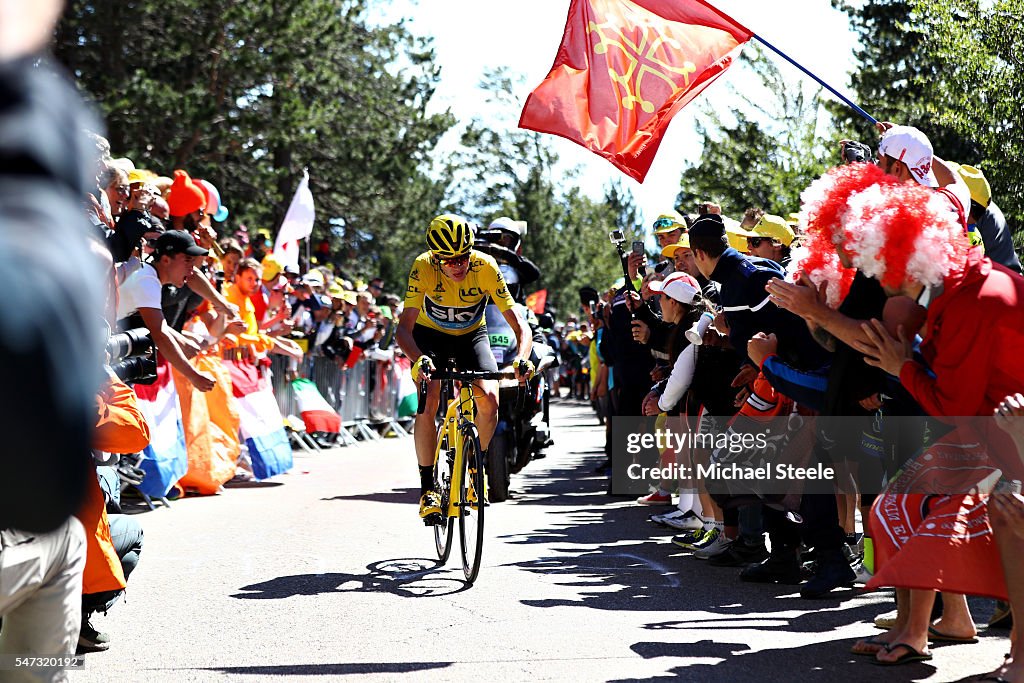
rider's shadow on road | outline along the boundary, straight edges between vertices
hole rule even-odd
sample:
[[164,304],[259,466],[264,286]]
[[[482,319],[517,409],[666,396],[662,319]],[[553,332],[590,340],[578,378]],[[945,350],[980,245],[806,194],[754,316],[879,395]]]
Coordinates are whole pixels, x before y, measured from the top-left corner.
[[357,500],[388,503],[397,503],[406,505],[418,502],[420,495],[419,488],[394,488],[387,492],[381,492],[365,493],[349,495],[342,495],[320,499],[324,501],[347,500]]
[[445,569],[438,561],[422,558],[402,558],[375,562],[368,565],[366,574],[335,573],[291,575],[241,587],[241,592],[230,596],[241,599],[283,599],[295,596],[350,592],[382,592],[404,597],[434,597],[458,593],[468,589],[471,585],[463,581],[461,570]]

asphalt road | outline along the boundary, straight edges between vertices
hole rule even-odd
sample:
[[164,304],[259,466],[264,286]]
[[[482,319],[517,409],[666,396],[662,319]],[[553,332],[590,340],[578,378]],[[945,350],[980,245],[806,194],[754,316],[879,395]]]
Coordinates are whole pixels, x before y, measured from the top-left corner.
[[[645,519],[650,510],[605,494],[605,480],[592,472],[602,458],[603,430],[585,405],[563,402],[553,406],[556,444],[513,481],[515,500],[488,508],[483,567],[474,587],[464,585],[457,547],[446,567],[436,565],[432,537],[417,518],[418,486],[410,439],[392,439],[297,457],[293,472],[259,488],[233,489],[214,497],[184,499],[138,517],[145,529],[145,547],[124,601],[93,623],[112,637],[110,651],[88,655],[86,669],[70,673],[72,681],[345,680],[533,680],[854,681],[960,681],[995,668],[1008,648],[1007,632],[983,633],[980,644],[936,647],[933,662],[885,669],[847,652],[854,639],[875,633],[871,619],[891,608],[888,595],[837,591],[832,600],[806,601],[791,587],[742,584],[735,569],[710,567],[682,552]],[[978,600],[974,617],[986,620],[992,603]]]

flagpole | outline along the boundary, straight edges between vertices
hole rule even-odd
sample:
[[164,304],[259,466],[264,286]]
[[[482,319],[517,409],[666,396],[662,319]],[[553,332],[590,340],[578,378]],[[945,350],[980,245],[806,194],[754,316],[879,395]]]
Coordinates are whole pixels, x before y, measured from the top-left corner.
[[766,47],[772,50],[813,79],[850,107],[860,115],[873,124],[877,124],[879,122],[859,106],[850,100],[827,83],[760,36],[756,34],[752,34],[752,38],[758,41]]

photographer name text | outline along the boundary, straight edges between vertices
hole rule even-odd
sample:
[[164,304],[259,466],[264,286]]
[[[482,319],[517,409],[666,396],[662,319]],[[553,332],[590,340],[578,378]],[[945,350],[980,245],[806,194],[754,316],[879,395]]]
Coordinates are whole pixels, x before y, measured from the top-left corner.
[[746,467],[733,463],[726,464],[716,463],[689,465],[674,464],[658,467],[645,467],[635,463],[627,467],[627,477],[637,481],[655,479],[671,480],[680,479],[693,479],[711,481],[788,481],[835,480],[835,470],[820,463],[807,467],[799,467],[795,465],[779,463],[772,466]]

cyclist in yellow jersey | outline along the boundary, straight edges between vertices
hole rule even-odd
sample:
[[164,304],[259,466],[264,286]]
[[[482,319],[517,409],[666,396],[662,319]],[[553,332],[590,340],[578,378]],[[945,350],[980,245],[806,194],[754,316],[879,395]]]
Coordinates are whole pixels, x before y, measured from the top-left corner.
[[[453,360],[459,371],[499,371],[489,345],[484,313],[489,298],[494,301],[518,338],[516,374],[524,382],[532,373],[532,365],[528,359],[532,344],[531,335],[513,309],[514,302],[493,257],[472,249],[474,234],[472,225],[459,216],[447,214],[434,218],[425,234],[429,250],[416,259],[410,271],[404,309],[399,319],[396,340],[403,352],[413,361],[412,374],[414,382],[429,377],[432,370]],[[421,485],[420,516],[426,520],[440,519],[440,497],[434,489],[433,464],[437,436],[434,421],[440,397],[440,384],[434,380],[429,386],[425,409],[416,417],[414,435]],[[476,419],[482,451],[486,453],[497,422],[498,384],[497,380],[482,380],[474,383],[478,414]]]

